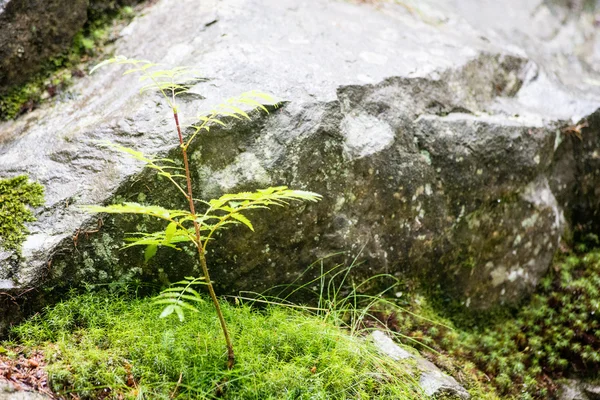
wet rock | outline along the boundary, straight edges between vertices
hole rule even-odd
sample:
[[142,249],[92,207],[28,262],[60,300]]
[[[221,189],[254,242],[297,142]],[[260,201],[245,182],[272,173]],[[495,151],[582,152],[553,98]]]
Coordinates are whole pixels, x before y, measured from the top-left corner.
[[575,128],[579,125],[585,125],[581,130],[581,140],[571,132],[572,139],[571,141],[573,162],[575,166],[573,170],[573,178],[576,184],[570,198],[568,198],[574,223],[580,232],[597,232],[600,227],[600,190],[598,186],[600,179],[600,138],[598,134],[600,130],[600,110],[577,124],[572,124]]
[[43,62],[52,56],[58,55],[70,46],[75,35],[83,26],[87,19],[88,0],[65,1],[61,0],[36,1],[12,0],[0,2],[0,95],[10,88],[24,83],[31,75],[39,70]]
[[442,372],[439,368],[429,361],[417,354],[403,349],[384,333],[378,330],[374,330],[370,336],[377,348],[383,353],[397,361],[404,360],[414,360],[419,376],[419,384],[426,395],[433,398],[456,399],[469,399],[470,395],[454,378]]
[[121,7],[126,6],[132,6],[142,1],[143,0],[90,0],[89,8],[90,12],[100,14],[100,15],[116,11]]
[[559,400],[596,400],[600,399],[600,385],[573,379],[566,380],[560,385]]
[[[516,302],[532,291],[547,269],[564,230],[597,213],[597,110],[600,106],[600,75],[591,61],[598,50],[587,30],[593,21],[582,17],[564,27],[543,1],[515,1],[498,11],[496,2],[420,3],[418,14],[396,4],[359,5],[349,2],[280,0],[266,7],[259,1],[186,2],[159,1],[125,29],[115,44],[117,53],[166,63],[199,66],[203,77],[181,101],[181,115],[190,117],[233,95],[256,88],[278,95],[284,104],[269,114],[255,115],[252,122],[231,122],[204,135],[190,148],[196,197],[211,198],[220,194],[282,184],[323,194],[321,203],[252,214],[256,233],[234,228],[221,234],[208,255],[219,292],[259,291],[294,281],[316,259],[344,251],[333,263],[348,263],[359,254],[358,279],[381,272],[418,277],[429,286],[438,286],[454,301],[476,311]],[[0,283],[9,290],[0,320],[7,324],[57,298],[70,286],[88,283],[110,283],[141,279],[161,283],[199,272],[192,252],[163,250],[147,265],[141,249],[120,250],[125,232],[152,229],[157,223],[133,217],[88,216],[77,205],[135,201],[174,207],[186,205],[183,198],[136,162],[100,146],[95,140],[110,140],[146,153],[178,157],[171,116],[157,94],[139,94],[137,82],[116,69],[104,69],[74,85],[71,99],[0,125],[0,176],[26,173],[46,186],[46,205],[37,211],[38,222],[30,226],[31,235],[23,245],[22,258],[7,257],[0,261]],[[591,52],[561,59],[575,41],[589,47]],[[567,128],[581,124],[582,141]],[[556,26],[554,37],[538,26]],[[573,193],[585,193],[583,202]]]
[[58,56],[70,47],[76,34],[81,30],[88,19],[98,20],[116,11],[119,7],[134,5],[142,0],[80,0],[68,1],[60,0],[38,1],[14,0],[0,1],[0,96],[4,94],[10,89],[26,83],[29,78],[43,68],[43,64],[53,57]]
[[3,380],[0,380],[0,400],[48,400],[51,398],[45,395],[38,392],[30,391],[19,390],[12,384]]

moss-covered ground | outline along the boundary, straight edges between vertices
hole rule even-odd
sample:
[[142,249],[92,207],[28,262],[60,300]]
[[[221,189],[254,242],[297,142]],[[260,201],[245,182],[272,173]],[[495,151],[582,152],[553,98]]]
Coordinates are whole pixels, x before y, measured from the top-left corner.
[[212,398],[237,399],[424,399],[415,379],[408,372],[410,368],[379,355],[370,342],[339,327],[331,320],[283,306],[275,306],[260,310],[241,304],[225,304],[223,311],[232,331],[236,353],[236,366],[227,371],[224,339],[210,301],[202,304],[199,313],[190,315],[181,323],[176,317],[158,318],[162,309],[149,300],[104,293],[89,293],[77,296],[57,305],[16,328],[12,343],[4,343],[5,348],[18,348],[25,354],[41,351],[45,356],[51,389],[59,396],[86,399],[108,398],[115,399],[208,399]]
[[473,399],[551,399],[557,397],[560,380],[566,377],[597,378],[600,368],[600,249],[589,250],[580,245],[574,250],[559,254],[535,294],[516,310],[478,319],[476,324],[456,326],[423,296],[405,293],[400,299],[386,300],[367,296],[368,304],[362,306],[353,299],[344,300],[350,307],[332,308],[331,302],[321,301],[319,312],[279,305],[259,309],[242,304],[225,304],[224,311],[233,334],[237,358],[235,369],[228,371],[225,366],[225,347],[217,320],[209,302],[201,304],[201,313],[188,315],[183,323],[175,317],[159,319],[161,308],[149,300],[97,291],[76,295],[15,328],[11,341],[2,346],[28,354],[45,354],[51,387],[65,398],[71,394],[84,398],[122,398],[343,399],[423,399],[409,365],[397,364],[380,355],[362,335],[365,329],[376,327],[395,332],[400,342],[414,347],[455,378],[471,393]]

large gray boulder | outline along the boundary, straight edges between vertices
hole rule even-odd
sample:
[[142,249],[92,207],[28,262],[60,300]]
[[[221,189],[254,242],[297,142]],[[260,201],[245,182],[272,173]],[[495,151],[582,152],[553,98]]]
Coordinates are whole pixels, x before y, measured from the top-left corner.
[[18,390],[11,384],[0,380],[0,400],[50,400],[51,398],[45,395],[38,392]]
[[[181,113],[188,117],[240,92],[257,88],[276,95],[285,103],[268,115],[257,115],[252,122],[236,122],[201,137],[191,150],[197,197],[208,198],[231,192],[283,184],[320,193],[325,197],[319,204],[254,214],[256,234],[238,228],[224,232],[208,256],[220,292],[259,291],[294,281],[315,259],[346,250],[335,262],[349,261],[357,255],[364,263],[356,270],[364,276],[382,272],[419,277],[431,287],[439,286],[454,302],[476,310],[515,303],[532,291],[548,267],[563,232],[571,226],[598,219],[597,173],[600,108],[599,42],[594,37],[594,14],[570,11],[538,0],[437,2],[361,4],[342,1],[274,1],[232,0],[208,2],[159,1],[124,29],[115,45],[115,53],[176,65],[194,65],[205,76],[182,101]],[[173,190],[132,160],[99,146],[96,140],[109,140],[152,154],[178,155],[171,116],[157,94],[139,94],[136,81],[115,67],[82,79],[73,88],[72,99],[0,125],[0,176],[26,173],[46,186],[46,206],[39,210],[20,257],[5,254],[0,262],[1,289],[10,295],[2,308],[5,323],[56,298],[71,285],[144,279],[163,282],[199,271],[192,255],[164,250],[146,266],[140,249],[120,250],[125,232],[152,227],[152,222],[129,217],[90,216],[81,212],[77,206],[128,200],[171,206],[184,204]],[[564,127],[586,120],[580,139]]]

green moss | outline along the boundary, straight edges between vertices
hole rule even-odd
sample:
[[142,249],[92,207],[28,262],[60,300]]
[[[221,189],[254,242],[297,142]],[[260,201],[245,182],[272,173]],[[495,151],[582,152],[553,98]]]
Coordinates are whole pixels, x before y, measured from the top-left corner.
[[[406,343],[427,352],[455,376],[465,374],[465,365],[470,365],[466,370],[478,382],[482,383],[489,379],[499,393],[509,398],[528,399],[549,399],[557,388],[553,380],[572,374],[587,374],[592,378],[600,372],[600,250],[593,250],[586,254],[576,253],[562,254],[554,263],[547,277],[542,280],[537,291],[527,303],[513,313],[507,312],[487,315],[487,321],[477,317],[475,323],[457,328],[450,320],[442,318],[423,298],[415,298],[411,307],[413,314],[403,313],[388,310],[379,315],[380,321],[393,321],[392,328],[406,336]],[[595,237],[589,241],[595,243]]]
[[21,244],[28,232],[25,223],[35,221],[34,216],[27,206],[39,206],[43,204],[43,188],[40,184],[29,182],[27,176],[23,175],[8,179],[0,179],[0,246],[8,250],[19,250]]
[[236,365],[232,371],[225,367],[224,343],[218,322],[209,301],[199,304],[200,312],[189,315],[183,323],[176,318],[158,318],[162,307],[149,301],[96,293],[78,296],[60,304],[20,326],[14,332],[18,340],[30,350],[42,348],[47,360],[50,386],[59,395],[73,394],[82,399],[108,398],[187,399],[349,399],[425,399],[417,382],[407,372],[407,366],[379,356],[373,345],[359,336],[354,336],[315,315],[279,306],[259,311],[244,305],[223,304],[224,315],[229,323],[236,349]]
[[82,75],[80,63],[85,60],[96,57],[103,52],[103,47],[109,38],[109,27],[112,22],[131,19],[133,14],[131,7],[118,8],[114,6],[103,12],[88,11],[88,20],[81,31],[74,37],[72,47],[63,53],[48,60],[44,65],[40,72],[29,79],[28,83],[15,88],[0,96],[0,120],[9,120],[35,108],[44,101],[58,94],[72,84],[74,75]]

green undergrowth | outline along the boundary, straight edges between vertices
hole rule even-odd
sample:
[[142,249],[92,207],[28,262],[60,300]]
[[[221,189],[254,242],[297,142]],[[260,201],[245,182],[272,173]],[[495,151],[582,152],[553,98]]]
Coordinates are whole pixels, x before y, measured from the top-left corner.
[[158,318],[161,308],[148,299],[138,299],[115,295],[89,293],[76,296],[53,307],[13,330],[13,345],[23,346],[26,353],[41,349],[47,358],[50,387],[61,397],[88,399],[104,398],[119,399],[206,399],[215,398],[236,399],[425,399],[414,377],[409,374],[410,365],[398,363],[379,355],[371,343],[358,335],[354,335],[319,316],[288,307],[272,306],[259,310],[243,304],[224,304],[223,311],[231,330],[236,349],[236,364],[232,371],[225,367],[226,356],[219,324],[209,302],[200,303],[200,312],[189,315],[182,323],[176,318]]
[[13,178],[5,179],[0,179],[0,248],[8,250],[19,250],[21,244],[28,232],[25,223],[35,221],[34,217],[28,206],[34,207],[42,205],[44,201],[44,191],[41,184],[29,181],[27,176],[22,175]]
[[514,313],[497,314],[476,327],[455,326],[451,320],[443,317],[424,297],[406,292],[397,300],[358,295],[356,290],[340,301],[340,284],[329,286],[320,283],[319,302],[316,308],[273,305],[259,309],[243,304],[224,304],[225,317],[230,324],[237,350],[236,367],[228,372],[218,323],[207,303],[202,303],[200,313],[191,315],[182,323],[175,318],[159,319],[160,307],[147,300],[98,293],[75,296],[16,328],[11,347],[24,346],[26,352],[43,351],[47,358],[51,387],[64,398],[71,394],[84,398],[148,398],[309,399],[418,399],[424,397],[410,372],[413,365],[395,363],[379,355],[362,334],[372,328],[386,329],[407,345],[412,346],[453,377],[470,392],[473,399],[557,399],[560,379],[575,376],[586,379],[597,378],[600,367],[600,249],[589,250],[580,245],[573,251],[559,255],[534,295]]
[[53,57],[45,62],[40,72],[31,77],[27,83],[12,89],[0,96],[0,121],[12,119],[39,106],[42,102],[59,95],[72,83],[74,78],[85,74],[84,69],[84,63],[96,60],[104,51],[105,45],[109,43],[114,34],[113,30],[118,24],[133,19],[133,9],[129,7],[120,7],[115,6],[103,12],[99,12],[92,9],[88,10],[88,19],[81,31],[76,34],[71,47],[62,54]]
[[513,315],[499,315],[475,329],[455,328],[450,320],[442,318],[423,298],[414,297],[411,308],[413,314],[384,310],[376,314],[378,320],[404,336],[404,342],[419,349],[457,378],[461,376],[484,385],[489,381],[503,398],[514,399],[551,399],[557,395],[557,380],[573,375],[590,378],[597,378],[600,367],[600,250],[596,249],[585,253],[572,252],[559,255],[534,295]]

